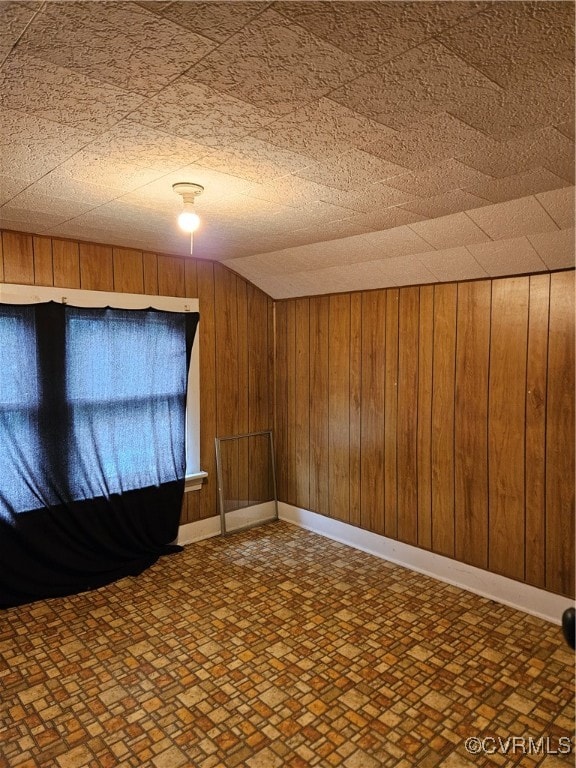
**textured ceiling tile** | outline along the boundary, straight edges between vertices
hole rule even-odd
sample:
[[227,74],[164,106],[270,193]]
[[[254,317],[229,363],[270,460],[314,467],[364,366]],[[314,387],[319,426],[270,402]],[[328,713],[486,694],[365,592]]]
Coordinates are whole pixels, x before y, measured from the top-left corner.
[[273,120],[269,112],[260,110],[253,106],[232,96],[215,91],[210,87],[182,78],[179,81],[163,90],[160,94],[148,100],[130,114],[130,120],[182,137],[190,141],[215,147],[228,144],[257,130]]
[[[255,222],[261,220],[266,221],[272,218],[277,214],[286,209],[286,206],[255,199],[246,195],[238,194],[233,196],[217,200],[211,206],[207,206],[207,211],[212,211],[215,217],[227,219],[245,223],[248,226],[253,226]],[[200,204],[200,198],[198,198],[198,208]]]
[[357,149],[353,149],[330,161],[315,164],[296,172],[295,175],[320,184],[346,191],[360,189],[368,185],[405,172],[404,168]]
[[33,217],[27,221],[17,220],[13,220],[6,218],[0,217],[0,228],[8,230],[12,230],[20,232],[28,232],[37,235],[49,234],[52,230],[53,222],[43,223],[39,221],[34,221]]
[[47,3],[43,12],[36,16],[20,44],[26,54],[75,71],[89,77],[115,85],[125,90],[149,95],[168,85],[172,80],[214,49],[214,43],[180,27],[132,3],[126,2],[100,2]]
[[374,288],[392,287],[396,285],[385,265],[378,261],[372,261],[361,264],[347,265],[340,265],[319,270],[308,274],[308,282],[307,293],[314,291],[314,286],[322,285],[322,293],[334,293],[355,291],[368,284]]
[[220,43],[241,29],[263,10],[262,2],[243,2],[239,0],[232,2],[192,2],[188,0],[183,2],[144,2],[139,4],[150,10],[159,13],[165,18],[185,28],[205,37]]
[[401,4],[388,2],[276,2],[272,7],[287,18],[297,23],[317,36],[346,51],[361,60],[384,62],[436,35],[444,28],[454,24],[463,17],[477,13],[486,3],[406,2]]
[[50,195],[48,196],[40,194],[31,187],[17,195],[8,203],[2,207],[2,213],[10,217],[10,211],[19,209],[25,211],[29,211],[53,214],[64,219],[72,218],[89,210],[93,204],[76,199],[65,199]]
[[471,152],[457,155],[460,161],[477,169],[488,175],[499,178],[513,175],[542,166],[547,168],[561,176],[555,169],[574,164],[574,142],[570,140],[555,128],[546,128],[541,130],[517,136],[505,141],[493,141],[490,146],[474,147]]
[[42,7],[43,3],[25,2],[0,2],[0,15],[2,23],[0,27],[0,66],[4,59],[10,52],[13,46],[18,40],[38,10]]
[[576,139],[575,132],[575,121],[573,115],[571,119],[568,116],[568,119],[554,126],[559,131],[565,136],[569,138],[573,141]]
[[[392,283],[398,286],[433,283],[438,281],[434,275],[418,257],[414,256],[398,257],[387,259],[381,263],[382,275]],[[375,284],[374,287],[382,287]]]
[[387,230],[420,221],[426,218],[420,214],[409,211],[399,206],[393,206],[388,208],[375,210],[374,212],[357,215],[354,220],[359,224],[362,223],[370,227],[371,230]]
[[480,103],[484,104],[496,94],[502,92],[500,88],[439,43],[432,41],[410,51],[375,71],[363,76],[331,93],[331,98],[392,128],[400,129],[439,112],[449,112],[458,116],[457,110]]
[[[416,233],[430,246],[437,249],[448,249],[473,243],[479,243],[489,240],[488,235],[473,222],[464,212],[409,225],[411,229]],[[421,250],[429,250],[429,247]]]
[[529,197],[488,206],[467,211],[467,215],[493,240],[520,237],[524,235],[559,229],[559,228],[534,197]]
[[321,98],[307,104],[290,114],[285,116],[254,134],[257,137],[278,146],[298,152],[320,161],[338,156],[352,147],[364,149],[369,145],[375,149],[381,144],[386,144],[396,132],[327,98]]
[[499,179],[491,179],[487,181],[465,185],[468,192],[493,202],[504,202],[509,200],[528,196],[540,191],[546,191],[569,186],[569,182],[542,168],[537,168],[512,176]]
[[[543,190],[573,178],[572,64],[550,48],[551,26],[534,25],[536,3],[487,4],[494,29],[480,28],[490,39],[477,61],[474,45],[467,63],[437,37],[474,28],[482,7],[472,3],[371,2],[261,3],[246,2],[46,3],[0,71],[0,99],[5,111],[0,131],[0,201],[13,227],[187,255],[190,241],[175,226],[182,199],[171,190],[174,182],[191,181],[206,187],[195,206],[204,223],[194,239],[197,258],[227,259],[274,253],[295,295],[478,276],[479,266],[461,246],[493,238],[520,238],[531,233],[550,266],[568,264],[568,235],[556,234],[574,220],[570,189]],[[477,196],[482,182],[501,198],[531,190],[536,196],[494,205]],[[9,46],[25,29],[18,20],[0,31]],[[506,76],[506,91],[485,76],[493,66]],[[503,16],[519,19],[504,35],[498,27]],[[0,5],[18,16],[30,4]],[[126,90],[134,87],[149,95],[161,84],[162,91],[146,97]],[[395,170],[394,182],[379,175]],[[207,83],[192,80],[202,71]],[[67,21],[53,27],[47,19]],[[491,186],[485,176],[499,177]]]
[[574,10],[572,3],[558,2],[527,3],[523,2],[491,3],[487,10],[464,22],[440,37],[446,45],[468,62],[504,87],[511,86],[519,72],[523,74],[530,65],[540,68],[552,59],[572,60],[574,48],[573,29]]
[[[373,288],[391,287],[396,285],[390,273],[397,273],[396,267],[388,268],[388,263],[377,260],[363,264],[343,265],[335,266],[282,276],[268,277],[258,280],[257,284],[266,292],[271,291],[271,295],[276,298],[287,298],[299,296],[328,294],[358,290],[364,285],[368,284]],[[420,273],[425,271],[420,264]]]
[[487,274],[492,277],[515,274],[519,274],[546,271],[546,266],[526,237],[510,239],[466,246],[479,264],[485,269]]
[[516,135],[564,122],[574,111],[574,71],[572,63],[560,62],[552,71],[540,73],[540,77],[531,79],[527,76],[507,89],[493,95],[488,99],[454,105],[452,113],[472,126],[497,139],[504,140]]
[[460,154],[472,151],[481,153],[490,150],[495,142],[484,134],[445,112],[429,116],[398,131],[389,130],[387,135],[368,135],[364,146],[367,151],[414,171],[421,171],[445,159],[455,157]]
[[75,222],[84,224],[89,228],[100,225],[108,228],[112,231],[124,228],[126,232],[134,231],[145,232],[164,231],[168,233],[172,231],[178,231],[174,221],[170,222],[161,214],[152,212],[148,209],[138,208],[134,206],[129,206],[117,199],[74,217]]
[[575,224],[575,191],[574,186],[542,193],[536,195],[536,199],[545,209],[549,215],[561,229],[573,228]]
[[9,174],[32,181],[40,177],[68,158],[88,143],[95,135],[86,130],[80,130],[33,116],[28,116],[19,112],[0,108],[0,174]]
[[[419,197],[431,197],[448,191],[486,182],[490,180],[487,176],[453,159],[448,159],[423,171],[407,173],[387,180],[387,185]],[[478,193],[478,197],[484,197]],[[471,193],[475,191],[470,188]]]
[[301,179],[291,174],[274,180],[273,182],[266,182],[258,185],[254,185],[253,189],[249,193],[252,197],[270,202],[277,202],[286,205],[297,207],[305,205],[314,200],[321,200],[323,192],[326,188],[313,182]]
[[279,176],[284,176],[292,172],[305,167],[313,163],[311,158],[275,146],[267,142],[251,137],[247,137],[220,149],[214,149],[198,163],[201,165],[224,172],[228,172],[254,182],[260,182],[264,179],[273,179]]
[[408,226],[404,226],[389,230],[370,233],[362,236],[362,239],[365,244],[367,249],[372,249],[379,258],[384,259],[388,259],[410,255],[430,250],[430,244]]
[[93,207],[104,204],[120,194],[121,190],[98,186],[90,182],[74,179],[57,168],[32,184],[27,191],[40,195],[46,198],[54,197],[69,200],[75,200]]
[[[370,213],[374,215],[382,212],[386,209],[408,203],[416,199],[414,194],[397,189],[388,184],[394,180],[390,179],[385,182],[378,182],[370,184],[363,188],[349,193],[343,193],[339,195],[339,204],[344,205],[349,208],[364,213]],[[331,200],[336,200],[333,196]],[[393,177],[396,179],[401,177]]]
[[59,177],[69,177],[77,181],[89,183],[104,188],[125,192],[130,191],[151,182],[165,174],[160,170],[147,168],[105,155],[92,153],[88,150],[81,150],[72,157],[61,164],[57,170]]
[[0,173],[0,206],[7,202],[27,187],[29,183],[29,181],[12,175],[6,176]]
[[272,232],[283,232],[297,230],[316,225],[349,218],[353,212],[344,208],[320,201],[313,201],[300,208],[283,207],[281,211],[266,221],[265,226]]
[[77,128],[96,132],[108,129],[141,103],[142,97],[86,77],[62,67],[16,53],[10,56],[0,71],[0,82],[1,106],[43,119],[50,120]]
[[489,201],[460,189],[456,189],[445,193],[414,201],[403,206],[406,210],[419,214],[427,218],[436,218],[444,216],[489,204]]
[[317,242],[304,249],[299,249],[301,259],[305,264],[300,271],[305,271],[330,268],[348,264],[358,265],[378,257],[374,247],[367,245],[363,236],[359,235],[343,239]]
[[340,238],[346,238],[370,232],[382,227],[371,225],[364,214],[358,214],[344,219],[314,224],[299,231],[304,238],[308,232],[307,242],[329,241]]
[[224,263],[248,279],[259,277],[279,276],[301,271],[306,268],[307,263],[302,256],[298,256],[298,249],[281,249],[279,252],[263,253],[231,259],[227,259]]
[[487,273],[464,246],[449,249],[418,254],[418,258],[434,276],[440,282],[456,281],[486,277]]
[[[221,91],[232,93],[251,103],[280,115],[293,111],[303,104],[319,98],[340,84],[353,78],[362,72],[362,66],[345,53],[315,38],[305,30],[289,22],[272,10],[266,10],[251,23],[238,32],[202,60],[201,64],[192,68],[186,75]],[[301,66],[302,61],[306,61],[306,67]]]
[[552,232],[547,232],[528,236],[528,239],[537,252],[547,268],[551,270],[575,267],[575,233],[573,228]]
[[[26,209],[10,208],[7,206],[0,207],[0,227],[8,229],[12,228],[17,229],[24,228],[28,231],[42,231],[65,220],[68,217],[54,213],[37,211],[31,211]],[[38,230],[33,228],[37,226]]]
[[309,295],[316,292],[313,287],[310,291],[310,278],[301,279],[298,275],[288,277],[268,277],[260,278],[253,283],[275,300],[284,299],[300,296]]
[[88,144],[86,148],[90,154],[106,158],[106,162],[116,162],[144,168],[161,170],[168,172],[189,164],[194,161],[211,154],[213,150],[205,145],[195,143],[185,138],[171,135],[127,120],[123,120]]

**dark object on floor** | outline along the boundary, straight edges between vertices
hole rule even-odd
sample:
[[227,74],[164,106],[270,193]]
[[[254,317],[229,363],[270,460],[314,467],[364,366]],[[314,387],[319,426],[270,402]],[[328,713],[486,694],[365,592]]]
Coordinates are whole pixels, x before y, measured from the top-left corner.
[[572,649],[575,649],[575,609],[572,607],[565,610],[562,616],[562,628],[565,639]]

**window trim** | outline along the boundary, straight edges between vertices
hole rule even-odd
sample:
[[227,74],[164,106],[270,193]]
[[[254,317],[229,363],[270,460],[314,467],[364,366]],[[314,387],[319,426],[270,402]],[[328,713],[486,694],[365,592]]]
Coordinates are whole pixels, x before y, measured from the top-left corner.
[[[30,304],[54,301],[78,307],[96,308],[137,309],[151,308],[171,312],[199,312],[199,299],[190,298],[98,291],[47,286],[0,283],[0,303],[17,304]],[[199,335],[197,331],[192,350],[188,378],[186,409],[186,463],[185,492],[199,490],[208,473],[200,469],[200,410]],[[189,418],[192,413],[196,418]]]

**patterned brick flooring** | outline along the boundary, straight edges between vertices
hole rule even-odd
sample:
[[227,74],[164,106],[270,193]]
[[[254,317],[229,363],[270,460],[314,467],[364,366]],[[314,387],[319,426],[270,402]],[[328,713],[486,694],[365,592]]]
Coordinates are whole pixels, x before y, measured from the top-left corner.
[[[281,522],[192,545],[182,553],[164,558],[137,579],[126,579],[91,593],[41,602],[0,612],[0,766],[12,768],[145,768],[237,768],[309,768],[436,767],[574,765],[574,756],[559,754],[560,737],[573,736],[573,659],[558,627]],[[488,738],[488,751],[475,756],[465,749],[467,737]],[[526,742],[507,742],[513,736],[526,738]]]

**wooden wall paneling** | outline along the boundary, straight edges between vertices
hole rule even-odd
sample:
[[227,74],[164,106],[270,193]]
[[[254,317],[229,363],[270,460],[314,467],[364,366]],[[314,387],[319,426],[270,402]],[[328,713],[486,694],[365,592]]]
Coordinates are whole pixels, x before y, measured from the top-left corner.
[[574,575],[575,571],[574,552],[575,527],[574,476],[575,457],[574,434],[575,409],[574,392],[574,344],[574,272],[552,273],[550,280],[550,308],[549,329],[546,452],[546,588],[557,593],[574,596]]
[[[266,343],[267,353],[267,375],[268,385],[266,389],[267,393],[268,410],[267,427],[272,429],[274,446],[276,441],[275,422],[275,417],[276,399],[275,395],[276,379],[275,356],[275,303],[271,298],[266,296],[266,310],[268,335]],[[271,469],[270,469],[268,496],[272,496],[274,491],[273,486]]]
[[48,237],[34,236],[33,241],[34,275],[34,281],[36,285],[49,286],[53,285],[52,241],[50,237]]
[[349,522],[350,492],[350,294],[338,294],[329,297],[329,392],[328,414],[329,434],[328,440],[329,468],[329,513],[331,517],[345,522]]
[[217,514],[217,484],[214,439],[217,433],[217,420],[218,408],[216,380],[216,340],[214,286],[214,264],[207,261],[199,261],[197,266],[199,307],[201,319],[199,325],[200,357],[200,440],[201,468],[208,473],[208,477],[204,482],[200,494],[200,514],[203,519]]
[[[188,257],[184,262],[184,272],[185,294],[186,298],[198,298],[197,270],[197,260]],[[143,265],[143,278],[145,273],[144,264]]]
[[269,370],[268,347],[274,336],[269,335],[268,316],[268,301],[266,295],[249,283],[247,287],[248,311],[248,350],[249,402],[249,432],[264,430],[271,428],[269,401],[272,395],[269,389]]
[[158,291],[159,295],[185,297],[185,281],[184,258],[162,255],[157,256],[158,280]]
[[3,234],[4,233],[0,232],[0,282],[4,282],[5,279],[4,274],[4,266],[3,243]]
[[[187,298],[198,298],[197,270],[197,262],[193,259],[188,259],[184,262],[185,272],[185,294]],[[201,519],[201,491],[199,492],[189,492],[184,495],[184,499],[186,522],[193,522]],[[142,292],[146,292],[146,266],[145,264],[146,254],[142,253]],[[195,343],[199,342],[199,328],[196,337]]]
[[267,296],[266,299],[268,324],[267,353],[268,361],[267,370],[268,380],[267,394],[268,406],[268,417],[267,421],[268,427],[273,428],[275,412],[275,383],[276,379],[275,366],[275,302]]
[[361,519],[361,457],[362,437],[361,428],[362,418],[361,414],[362,392],[362,297],[361,293],[352,293],[350,299],[350,463],[350,501],[349,522],[354,525],[360,525]]
[[417,494],[418,504],[417,527],[417,540],[418,546],[428,549],[432,548],[432,513],[431,509],[432,493],[431,470],[431,437],[433,372],[434,286],[424,286],[420,288],[418,346],[418,403],[417,426]]
[[490,326],[491,282],[487,280],[458,284],[456,368],[455,422],[455,554],[457,559],[485,569],[488,563],[488,508],[487,447],[488,385]]
[[362,438],[360,464],[361,490],[361,527],[381,534],[385,533],[384,439],[385,383],[386,304],[387,300],[387,291],[380,290],[362,293],[362,311],[361,433]]
[[140,294],[144,292],[143,256],[142,251],[133,249],[123,248],[113,248],[113,261],[114,291],[121,292]]
[[489,385],[488,433],[489,485],[489,530],[488,534],[489,552],[488,565],[491,571],[516,579],[523,579],[525,568],[525,465],[526,365],[528,322],[529,277],[494,280],[492,290]]
[[79,257],[80,263],[80,284],[82,289],[91,290],[114,291],[114,286],[113,248],[107,246],[99,245],[88,243],[80,243]]
[[286,498],[290,504],[296,504],[296,433],[296,410],[295,395],[296,373],[296,300],[289,300],[287,308],[287,356],[286,360],[287,368],[287,435],[286,450],[287,472]]
[[[239,376],[237,295],[237,278],[232,272],[218,264],[214,264],[215,288],[216,364],[216,391],[218,400],[217,437],[234,436],[239,434],[239,392],[238,388]],[[238,440],[222,448],[223,464],[229,490],[229,498],[233,504],[239,501],[239,489]]]
[[159,295],[158,282],[158,257],[155,253],[147,252],[143,252],[143,271],[144,293],[150,295]]
[[[251,284],[247,284],[248,342],[248,388],[249,392],[248,413],[248,432],[265,430],[270,428],[268,401],[269,397],[268,386],[268,304],[267,297]],[[256,502],[263,501],[270,497],[270,488],[271,484],[268,445],[263,438],[249,438],[249,497]]]
[[34,284],[34,267],[33,244],[32,235],[8,231],[2,231],[2,237],[4,272],[4,281],[8,283],[23,284]]
[[194,492],[188,492],[184,494],[180,524],[188,523],[197,521],[201,519],[201,492],[192,491]]
[[310,498],[310,433],[309,429],[310,421],[309,417],[310,401],[310,299],[298,299],[295,303],[296,342],[295,355],[295,477],[296,484],[295,493],[295,505],[304,508],[309,508]]
[[[242,278],[236,276],[237,322],[238,388],[238,434],[246,434],[249,430],[249,393],[248,352],[249,346],[248,327],[247,284]],[[250,497],[249,486],[249,442],[247,437],[238,441],[238,490],[240,503],[248,506]]]
[[288,420],[288,333],[288,301],[281,301],[276,304],[275,335],[275,436],[276,464],[277,491],[279,500],[286,502],[288,497],[287,492],[288,461],[287,450]]
[[550,287],[550,275],[531,275],[530,281],[526,389],[526,439],[525,476],[526,529],[525,554],[525,578],[528,583],[541,588],[545,588],[545,495],[546,425],[548,326]]
[[[185,273],[185,294],[187,298],[198,298],[197,271],[197,262],[193,259],[186,259],[184,263]],[[201,492],[190,492],[185,494],[186,512],[186,518],[187,522],[193,522],[201,519]],[[142,292],[146,293],[146,258],[147,254],[142,253]],[[199,329],[197,329],[197,335],[195,343],[199,342]]]
[[267,435],[258,435],[248,439],[249,461],[249,496],[252,504],[256,504],[272,499],[272,484],[269,443]]
[[457,291],[457,284],[434,285],[433,348],[433,381],[431,434],[432,550],[439,554],[454,556],[454,416]]
[[398,358],[397,462],[397,493],[398,525],[397,534],[399,539],[411,544],[417,544],[418,534],[418,485],[417,462],[418,408],[418,375],[419,299],[419,287],[410,287],[400,289],[399,304]]
[[66,240],[53,239],[52,244],[54,286],[75,289],[80,288],[80,268],[79,243],[74,241]]
[[386,301],[385,379],[384,449],[385,533],[386,537],[397,538],[398,531],[397,488],[397,428],[398,406],[398,333],[399,311],[399,289],[388,289]]
[[329,515],[328,430],[328,403],[329,399],[328,384],[329,379],[328,358],[329,318],[329,297],[322,296],[310,300],[310,466],[310,509],[324,515]]

